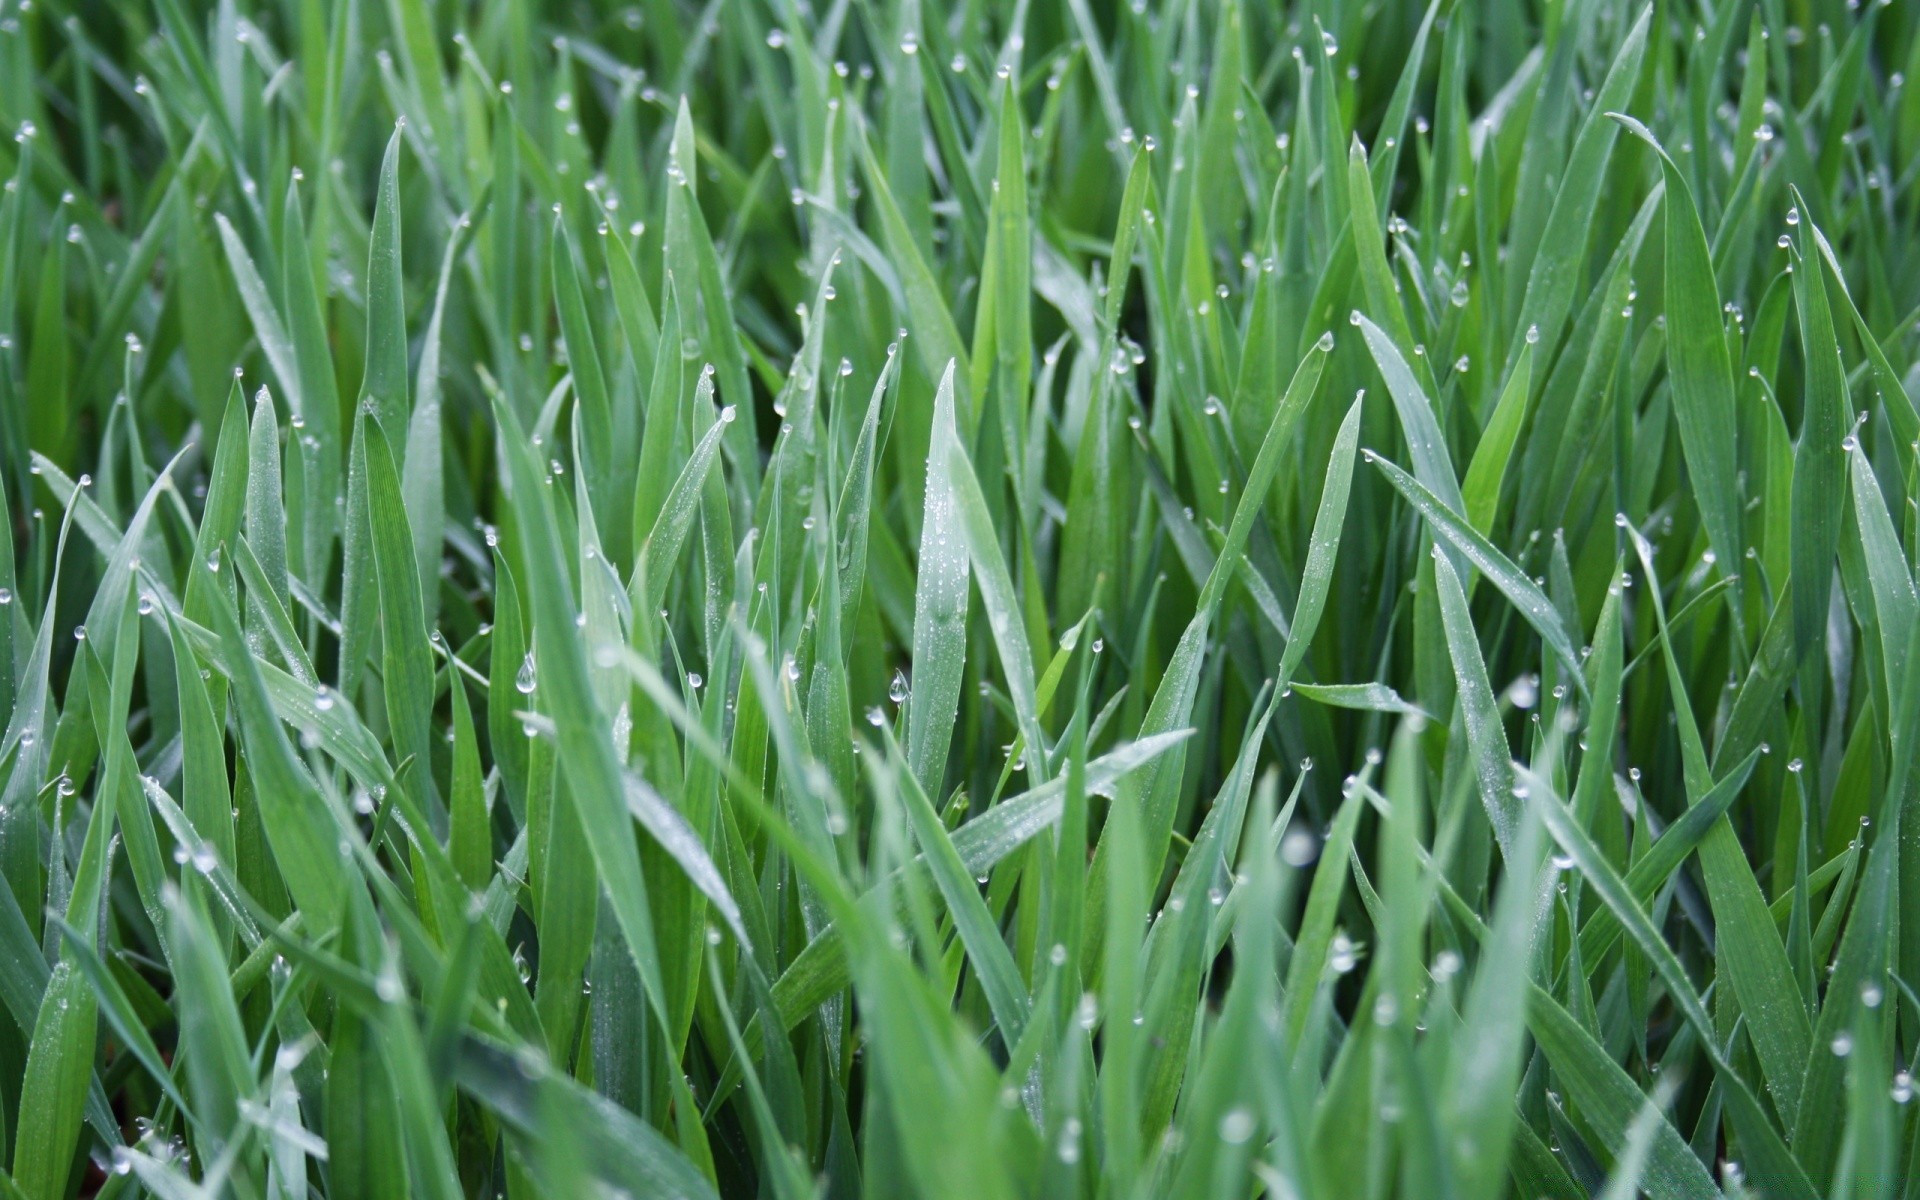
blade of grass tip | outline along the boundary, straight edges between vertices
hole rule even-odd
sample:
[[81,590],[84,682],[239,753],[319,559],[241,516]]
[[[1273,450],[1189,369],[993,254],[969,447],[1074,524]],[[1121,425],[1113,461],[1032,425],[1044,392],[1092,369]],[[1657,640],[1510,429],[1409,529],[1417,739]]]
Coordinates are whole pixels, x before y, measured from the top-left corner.
[[665,502],[679,431],[685,423],[684,401],[685,361],[674,348],[680,341],[680,290],[671,274],[660,285],[660,352],[655,354],[647,399],[647,426],[640,431],[639,466],[634,474],[634,536],[639,542],[639,549],[645,549],[645,539],[658,521]]
[[[1855,443],[1847,452],[1856,525],[1877,614],[1890,708],[1900,681],[1905,679],[1915,623],[1920,620],[1920,599],[1876,477],[1864,451]],[[1899,754],[1909,731],[1896,725],[1888,729],[1893,752]]]
[[[679,433],[686,421],[682,398],[686,364],[676,349],[682,334],[680,291],[672,274],[664,281],[660,332],[649,385],[647,414],[635,479],[631,518],[634,538],[641,539],[639,549],[646,549],[646,541],[664,510]],[[703,383],[710,383],[703,373]]]
[[1127,174],[1108,260],[1107,292],[1104,298],[1102,327],[1108,342],[1105,361],[1111,358],[1112,340],[1117,337],[1147,198],[1152,181],[1150,152],[1143,147],[1134,152]]
[[[1415,340],[1387,255],[1381,221],[1377,215],[1366,151],[1356,133],[1351,140],[1347,166],[1354,247],[1367,304],[1384,323],[1386,332],[1404,360],[1414,356]],[[1416,388],[1432,385],[1430,379],[1416,384]],[[1420,365],[1421,375],[1429,374],[1423,361]]]
[[223,732],[216,718],[198,658],[176,620],[168,613],[167,622],[172,645],[182,748],[181,793],[185,812],[199,836],[213,844],[223,861],[236,863],[233,820]]
[[398,163],[403,131],[397,126],[387,144],[379,174],[366,277],[367,327],[364,374],[360,390],[360,403],[385,429],[406,429],[410,411],[407,376],[408,356],[399,205]]
[[245,514],[250,473],[248,416],[243,393],[237,379],[231,386],[209,474],[206,497],[195,534],[194,555],[188,566],[184,614],[200,624],[210,624],[213,606],[222,601],[214,594],[218,584],[216,573],[222,548],[237,539]]
[[1723,312],[1703,226],[1687,179],[1649,129],[1634,118],[1615,112],[1608,115],[1646,143],[1659,156],[1666,185],[1666,346],[1675,417],[1694,496],[1721,572],[1737,571],[1743,545],[1736,481],[1737,439],[1733,377],[1722,319]]
[[[573,244],[564,217],[556,215],[551,238],[551,251],[554,297],[576,400],[576,412],[588,461],[577,466],[586,473],[589,497],[610,495],[611,466],[604,458],[614,450],[612,402],[580,283]],[[618,525],[610,512],[602,511],[594,514],[603,528],[612,529]],[[625,561],[622,553],[615,561]]]
[[820,383],[820,350],[828,332],[829,297],[833,296],[833,272],[838,259],[828,257],[812,302],[806,310],[806,332],[773,405],[783,413],[779,437],[767,467],[775,483],[761,491],[757,522],[766,530],[766,545],[777,556],[765,565],[783,578],[794,578],[801,569],[801,554],[811,540],[800,526],[812,505],[809,501],[822,470],[822,387]]
[[249,441],[245,528],[248,542],[262,570],[262,576],[282,609],[290,606],[285,525],[286,510],[281,491],[282,474],[276,409],[270,392],[263,386],[256,394]]
[[487,698],[487,724],[491,754],[502,780],[504,795],[517,820],[524,820],[528,778],[528,742],[516,713],[517,697],[537,688],[537,671],[529,652],[530,640],[525,633],[519,589],[504,552],[498,545],[498,531],[489,531],[487,539],[492,551],[494,573],[493,606],[493,630],[490,641]]
[[309,581],[317,581],[330,557],[330,540],[337,524],[331,499],[338,494],[343,442],[338,388],[321,299],[312,272],[312,253],[296,182],[289,185],[283,222],[282,272],[283,302],[299,380],[300,414],[310,435],[317,441],[313,461],[315,519],[327,532],[327,540],[308,539],[308,562],[301,565]]
[[433,306],[423,341],[414,387],[414,408],[408,424],[403,455],[402,489],[420,576],[420,587],[427,623],[432,626],[438,607],[441,554],[445,533],[445,496],[442,417],[442,339],[447,300],[455,263],[474,235],[471,214],[458,218],[443,254]]
[[[134,572],[146,539],[146,532],[155,507],[163,491],[171,486],[170,477],[185,455],[184,449],[169,462],[146,493],[127,524],[126,529],[113,543],[86,614],[86,621],[97,631],[118,631],[127,612],[135,603],[136,582]],[[103,665],[111,667],[117,665],[120,643],[108,632],[100,643],[88,643],[88,648],[102,655]]]
[[[1414,468],[1414,476],[1452,512],[1465,512],[1465,504],[1439,421],[1425,390],[1413,373],[1392,337],[1357,310],[1354,315],[1377,367],[1388,386]],[[1456,573],[1464,579],[1468,575],[1467,562],[1461,552],[1449,545],[1445,551],[1453,561]]]
[[1463,513],[1471,527],[1483,536],[1491,537],[1507,466],[1527,412],[1531,386],[1532,344],[1523,342],[1519,357],[1498,402],[1477,443],[1462,485],[1464,506]]
[[[71,349],[66,329],[66,309],[68,305],[69,244],[65,238],[50,235],[48,252],[43,256],[32,325],[33,339],[26,357],[26,395],[39,401],[28,405],[26,426],[30,445],[46,447],[55,460],[71,465],[77,438],[70,397]],[[66,212],[64,204],[53,220]]]
[[1504,858],[1513,862],[1520,807],[1512,791],[1512,757],[1460,580],[1436,546],[1433,561],[1438,599],[1448,650],[1453,663],[1457,693],[1475,763],[1475,775],[1481,800]]
[[[1803,232],[1797,250],[1801,268],[1793,273],[1793,289],[1807,374],[1802,426],[1795,450],[1790,501],[1790,555],[1796,648],[1802,659],[1814,645],[1824,646],[1834,559],[1839,544],[1841,509],[1833,501],[1841,493],[1849,412],[1847,379],[1835,333],[1823,271],[1813,257],[1807,237]],[[1788,187],[1795,213],[1807,211],[1805,201],[1796,187]]]
[[1276,676],[1276,686],[1283,691],[1293,685],[1293,676],[1309,648],[1332,587],[1334,570],[1350,493],[1360,423],[1363,413],[1363,396],[1356,396],[1337,432],[1330,455],[1303,570],[1299,596],[1294,609],[1290,632]]
[[245,309],[254,330],[256,339],[275,377],[294,404],[294,411],[302,411],[301,394],[301,379],[295,357],[293,341],[288,335],[268,289],[242,239],[222,213],[215,213],[215,223]]
[[868,546],[875,487],[875,465],[882,436],[880,423],[887,387],[895,378],[900,365],[897,343],[889,348],[886,361],[875,383],[849,462],[835,511],[840,527],[837,546],[842,629],[853,629],[862,598],[868,564]]
[[[690,332],[699,328],[698,316],[704,315],[704,328],[700,335],[701,349],[718,373],[721,396],[740,410],[740,421],[732,427],[733,449],[730,459],[755,491],[759,485],[758,430],[745,356],[716,249],[697,201],[699,171],[694,130],[687,98],[682,95],[668,152],[667,227],[665,239],[668,257],[683,290],[683,329]],[[698,290],[698,304],[685,298]]]
[[1556,607],[1543,590],[1512,561],[1418,479],[1412,477],[1383,457],[1367,452],[1368,461],[1377,466],[1401,494],[1421,513],[1437,536],[1436,550],[1453,554],[1480,570],[1509,600],[1565,666],[1569,677],[1584,692],[1585,684],[1583,665]]
[[630,247],[626,227],[614,221],[604,199],[601,204],[608,217],[608,237],[604,244],[609,284],[621,333],[632,356],[637,380],[644,381],[652,377],[655,354],[660,344],[659,327],[653,306],[633,259],[634,249]]
[[[989,318],[994,383],[998,391],[995,406],[1001,417],[1003,445],[1011,464],[1017,464],[1015,449],[1022,443],[1017,431],[1025,426],[1032,375],[1032,231],[1024,147],[1030,135],[1013,82],[1009,79],[1000,87],[996,168],[990,205],[989,263],[983,268],[995,291],[990,302],[984,290],[981,299],[982,318]],[[971,361],[970,394],[985,402],[985,365],[978,361],[983,328],[976,328],[975,360]]]
[[[1586,715],[1586,742],[1574,788],[1573,805],[1585,828],[1593,828],[1603,795],[1610,789],[1613,779],[1614,738],[1607,735],[1617,727],[1622,687],[1624,649],[1621,617],[1622,597],[1610,589],[1597,618],[1588,661],[1588,703]],[[1621,567],[1618,557],[1614,562],[1612,577],[1619,578]]]
[[955,384],[957,361],[948,360],[935,398],[926,480],[922,536],[915,591],[913,643],[913,674],[909,696],[907,747],[909,766],[928,795],[943,795],[947,759],[953,736],[966,654],[966,614],[970,571],[968,552],[959,535],[958,497],[952,475],[954,448],[957,444]]
[[451,697],[452,763],[449,800],[450,820],[449,853],[461,882],[470,890],[482,892],[493,876],[493,843],[476,734],[462,673],[457,669],[449,670],[449,690]]
[[257,626],[257,630],[285,662],[289,672],[302,683],[313,684],[317,677],[288,613],[275,596],[266,574],[245,537],[230,543],[230,560],[237,569],[239,579],[247,589],[249,615]]
[[1352,710],[1430,717],[1423,709],[1403,698],[1390,686],[1377,681],[1357,684],[1317,685],[1293,681],[1288,685],[1293,692],[1321,704]]
[[957,518],[957,531],[971,560],[1021,733],[1029,752],[1025,760],[1030,779],[1037,783],[1045,777],[1048,747],[1040,725],[1035,686],[1032,651],[1020,613],[1019,601],[1003,555],[990,508],[963,445],[956,438],[950,443],[948,477]]
[[1900,377],[1888,360],[1885,352],[1854,300],[1839,262],[1821,229],[1803,212],[1812,238],[1849,314],[1874,378],[1877,396],[1882,402],[1898,446],[1909,447],[1920,440],[1920,419]]
[[386,711],[396,755],[402,764],[413,760],[409,791],[420,798],[436,822],[444,818],[431,772],[431,718],[434,699],[433,670],[414,545],[400,479],[387,438],[377,421],[367,420],[355,448],[367,479],[368,515],[381,625],[382,673]]

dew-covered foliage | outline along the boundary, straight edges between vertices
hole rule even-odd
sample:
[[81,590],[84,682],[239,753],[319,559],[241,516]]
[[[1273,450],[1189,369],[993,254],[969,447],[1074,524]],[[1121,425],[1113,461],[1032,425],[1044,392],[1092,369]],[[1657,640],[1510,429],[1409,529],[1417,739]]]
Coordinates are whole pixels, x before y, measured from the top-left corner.
[[1920,372],[1920,10],[1906,0],[634,0],[0,0],[0,1200],[800,1198],[1920,1198],[1913,1064],[1920,1047]]

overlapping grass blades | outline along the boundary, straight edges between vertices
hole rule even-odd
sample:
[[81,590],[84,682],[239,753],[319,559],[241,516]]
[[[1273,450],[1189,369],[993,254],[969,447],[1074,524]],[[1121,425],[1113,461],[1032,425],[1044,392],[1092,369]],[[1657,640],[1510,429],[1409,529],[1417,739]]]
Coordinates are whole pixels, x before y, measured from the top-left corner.
[[646,1197],[1867,1197],[1920,1200],[1920,838],[1912,757],[1920,714],[1920,373],[1920,14],[1884,0],[1339,3],[499,3],[0,0],[0,991],[0,1194],[13,1197]]

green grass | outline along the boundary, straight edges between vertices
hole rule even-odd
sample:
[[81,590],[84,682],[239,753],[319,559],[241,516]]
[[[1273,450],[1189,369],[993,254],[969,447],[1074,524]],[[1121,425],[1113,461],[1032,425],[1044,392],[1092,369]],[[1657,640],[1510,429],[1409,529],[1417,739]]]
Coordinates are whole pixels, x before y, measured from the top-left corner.
[[0,0],[0,991],[0,1197],[757,1197],[1873,1198],[1920,1200],[1920,777],[1920,170],[1920,15],[1906,0],[1295,1],[641,0],[633,7],[531,0]]

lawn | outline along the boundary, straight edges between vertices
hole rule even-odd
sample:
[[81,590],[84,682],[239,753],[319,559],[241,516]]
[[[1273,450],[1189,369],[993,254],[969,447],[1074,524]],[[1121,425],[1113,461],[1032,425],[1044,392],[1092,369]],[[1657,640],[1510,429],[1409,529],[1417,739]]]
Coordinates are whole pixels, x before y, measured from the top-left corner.
[[0,1199],[1062,1198],[1920,1200],[1920,588],[1920,8],[1906,0],[635,0],[0,0],[0,1188]]

